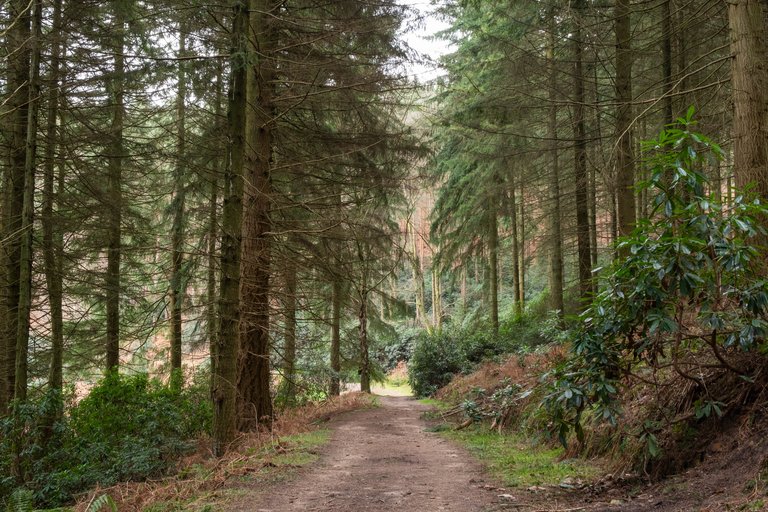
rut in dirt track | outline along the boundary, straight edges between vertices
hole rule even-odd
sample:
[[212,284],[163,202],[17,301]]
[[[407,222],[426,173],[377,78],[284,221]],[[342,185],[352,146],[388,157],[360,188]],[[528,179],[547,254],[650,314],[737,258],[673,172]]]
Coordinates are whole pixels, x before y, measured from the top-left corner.
[[343,414],[328,424],[333,431],[331,441],[324,450],[320,461],[299,475],[295,481],[281,486],[261,501],[240,509],[259,512],[314,511],[360,512],[365,511],[447,511],[476,512],[493,510],[494,494],[479,488],[483,475],[481,467],[464,452],[439,436],[424,430],[426,426],[420,415],[428,408],[410,397],[380,397],[380,407]]

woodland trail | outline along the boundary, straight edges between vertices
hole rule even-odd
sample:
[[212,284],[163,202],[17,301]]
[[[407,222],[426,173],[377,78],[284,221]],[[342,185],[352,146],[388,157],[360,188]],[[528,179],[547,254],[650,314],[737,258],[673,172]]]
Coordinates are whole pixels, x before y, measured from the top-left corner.
[[360,512],[367,511],[409,511],[430,512],[435,511],[477,512],[495,510],[495,494],[482,489],[483,470],[468,454],[436,434],[425,431],[426,424],[420,417],[428,407],[409,397],[381,396],[379,407],[344,414],[331,420],[329,426],[333,432],[330,443],[324,448],[321,459],[311,467],[300,473],[296,479],[249,503],[245,499],[233,510],[262,512],[307,511]]

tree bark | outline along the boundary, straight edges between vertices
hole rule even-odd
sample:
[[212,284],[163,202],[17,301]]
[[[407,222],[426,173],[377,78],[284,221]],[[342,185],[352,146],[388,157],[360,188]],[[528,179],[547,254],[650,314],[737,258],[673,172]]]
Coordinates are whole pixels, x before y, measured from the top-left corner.
[[688,46],[687,42],[689,37],[686,27],[690,26],[689,17],[691,15],[689,7],[690,3],[684,0],[678,1],[678,5],[674,15],[676,19],[676,52],[677,76],[675,77],[679,82],[677,89],[676,101],[678,112],[685,112],[690,105],[689,101],[690,97],[689,89],[688,62]]
[[360,360],[360,379],[361,391],[367,393],[371,393],[370,367],[369,350],[367,309],[368,297],[367,285],[364,281],[360,293],[359,326]]
[[768,197],[768,100],[768,66],[766,50],[765,28],[761,6],[758,0],[730,0],[729,4],[729,16],[733,102],[734,108],[733,133],[734,137],[734,174],[737,187],[754,186],[752,193],[763,199]]
[[519,191],[516,202],[519,204],[519,213],[517,216],[517,229],[519,240],[519,251],[518,273],[516,279],[516,301],[520,306],[521,312],[525,308],[525,293],[526,281],[525,277],[526,253],[526,225],[525,221],[526,215],[524,180],[518,180],[519,184]]
[[27,397],[28,363],[28,355],[30,331],[30,320],[32,297],[32,275],[34,210],[38,117],[40,102],[40,64],[43,8],[41,0],[36,0],[33,4],[33,15],[30,45],[30,65],[28,111],[26,135],[24,185],[24,195],[22,212],[20,274],[19,272],[19,298],[16,340],[16,361],[14,398],[18,401],[25,401]]
[[550,22],[549,38],[547,52],[547,59],[549,67],[549,109],[548,128],[550,165],[549,186],[550,209],[548,213],[549,243],[548,274],[548,285],[550,296],[550,309],[562,314],[564,309],[563,288],[563,268],[561,218],[559,162],[557,139],[557,68],[554,55],[556,38],[555,11],[552,7],[549,14]]
[[[592,165],[590,171],[590,213],[592,261],[593,268],[598,268],[598,234],[597,211],[597,190],[596,165]],[[604,153],[603,148],[601,102],[599,83],[598,65],[593,62],[594,98],[595,103],[594,116],[594,126],[593,139],[597,140],[593,144],[595,159]],[[594,288],[596,294],[598,287],[598,279],[595,275]],[[607,197],[612,199],[613,195],[609,193]],[[608,217],[612,217],[611,213]]]
[[[218,230],[218,196],[219,182],[217,170],[219,165],[222,165],[222,174],[226,176],[229,172],[230,166],[230,153],[228,150],[222,158],[217,160],[213,171],[210,176],[209,209],[208,217],[207,292],[207,325],[212,377],[217,373],[216,364],[218,360],[218,338],[217,295],[216,281],[217,277],[217,264],[218,256],[217,252]],[[217,127],[221,128],[221,132],[226,132],[226,126],[219,126],[222,115],[223,85],[223,67],[221,62],[217,70],[215,115]],[[213,377],[211,383],[211,396],[213,396]],[[222,144],[226,145],[228,141],[224,140]]]
[[334,275],[332,285],[332,295],[331,299],[332,305],[331,328],[330,364],[332,372],[330,386],[330,396],[338,396],[340,393],[340,373],[341,369],[340,362],[340,335],[341,313],[342,288],[340,278]]
[[[61,392],[63,385],[63,313],[62,309],[63,297],[63,234],[60,215],[57,210],[61,207],[60,196],[63,190],[63,167],[57,164],[56,158],[58,142],[57,123],[59,117],[60,97],[59,85],[62,81],[60,75],[61,55],[65,50],[64,35],[62,31],[62,0],[54,0],[53,12],[51,61],[48,81],[49,85],[45,156],[41,218],[43,241],[42,245],[47,292],[50,314],[51,344],[51,359],[49,375],[49,389]],[[58,166],[59,189],[55,192],[54,187],[57,180],[56,171]],[[58,410],[62,410],[63,402],[60,402]]]
[[[592,269],[596,269],[598,265],[597,227],[597,187],[595,166],[591,165],[589,171],[589,190],[588,194],[589,208],[590,245]],[[597,293],[597,276],[593,274],[593,292]]]
[[254,430],[261,424],[271,424],[272,404],[270,392],[269,325],[269,303],[271,240],[270,230],[271,188],[270,176],[272,161],[273,65],[270,54],[274,45],[270,18],[273,7],[271,0],[250,0],[250,39],[253,45],[249,52],[253,57],[248,72],[244,174],[242,254],[240,292],[241,315],[240,328],[240,349],[238,371],[238,425],[241,430]]
[[510,205],[509,210],[510,218],[512,245],[513,275],[513,286],[515,313],[518,317],[522,317],[523,306],[519,292],[520,288],[519,284],[521,272],[520,265],[520,249],[518,227],[516,181],[515,169],[511,171],[510,186]]
[[4,228],[3,244],[4,270],[3,325],[0,369],[0,415],[5,412],[14,395],[16,382],[16,342],[18,329],[21,255],[23,210],[25,192],[24,183],[25,177],[30,61],[31,12],[27,9],[29,2],[25,0],[16,0],[9,3],[8,17],[11,23],[6,36],[7,52],[11,57],[8,63],[8,79],[5,111],[6,133],[9,140],[7,154],[8,162],[4,179]]
[[574,22],[572,43],[574,63],[574,167],[577,234],[577,253],[579,284],[579,296],[584,306],[592,293],[592,286],[590,235],[588,201],[588,195],[589,183],[587,171],[587,148],[585,127],[584,108],[585,99],[584,88],[582,25],[582,15],[584,7],[584,0],[574,0]]
[[634,169],[631,126],[632,120],[632,92],[631,88],[632,78],[631,73],[632,69],[630,4],[630,0],[616,0],[614,11],[616,42],[616,77],[615,81],[617,108],[616,129],[617,144],[616,159],[616,167],[617,171],[616,186],[618,235],[627,237],[635,226],[636,210],[634,196]]
[[432,267],[432,321],[433,329],[438,332],[442,329],[442,290],[440,276],[440,269],[434,265]]
[[418,252],[416,226],[411,220],[408,224],[410,243],[409,259],[411,263],[415,285],[415,297],[416,319],[423,328],[432,329],[426,317],[425,306],[425,292],[424,279],[421,259]]
[[283,356],[283,378],[284,382],[282,393],[285,404],[291,404],[295,401],[296,387],[296,320],[297,290],[297,274],[296,263],[292,261],[288,261],[285,266],[285,283],[284,312],[285,324]]
[[359,367],[360,383],[362,392],[371,393],[368,327],[368,307],[369,293],[368,256],[370,256],[370,251],[365,241],[357,240],[357,254],[361,272],[358,290],[359,299],[358,326],[359,356],[360,354]]
[[663,88],[662,94],[664,95],[663,104],[663,118],[666,125],[674,122],[673,111],[673,102],[672,91],[673,87],[672,76],[672,11],[671,6],[672,0],[663,0],[661,4],[662,52]]
[[489,275],[490,315],[492,331],[494,335],[498,335],[499,329],[498,287],[498,263],[497,259],[498,253],[498,235],[497,212],[494,206],[490,204],[488,214],[488,255]]
[[124,146],[123,135],[125,111],[124,95],[125,83],[125,66],[124,61],[125,39],[125,22],[123,8],[119,0],[112,2],[114,18],[113,36],[114,40],[114,60],[113,75],[109,83],[111,90],[112,122],[110,132],[110,145],[108,159],[108,181],[107,228],[108,232],[107,267],[105,278],[106,312],[106,370],[113,370],[119,368],[120,332],[121,262],[122,206],[122,172],[124,156]]
[[[184,262],[183,246],[184,242],[184,225],[186,190],[185,182],[186,176],[186,98],[187,90],[186,81],[185,60],[178,61],[177,82],[176,113],[176,162],[174,173],[173,217],[171,233],[172,244],[171,259],[171,289],[170,299],[171,321],[171,344],[170,349],[171,383],[174,388],[180,389],[182,382],[182,331],[183,325],[182,320],[183,302],[186,286],[183,268]],[[179,26],[178,58],[183,59],[186,53],[186,45],[187,29],[183,20]]]
[[221,232],[221,279],[219,297],[219,329],[215,354],[216,360],[212,377],[213,401],[213,451],[216,456],[222,456],[235,436],[237,415],[236,407],[238,366],[238,329],[240,318],[239,292],[242,227],[243,175],[245,137],[245,117],[247,105],[246,89],[248,61],[246,57],[248,46],[248,5],[246,0],[234,0],[233,5],[233,22],[230,64],[231,70],[228,113],[229,129],[230,166],[225,170]]

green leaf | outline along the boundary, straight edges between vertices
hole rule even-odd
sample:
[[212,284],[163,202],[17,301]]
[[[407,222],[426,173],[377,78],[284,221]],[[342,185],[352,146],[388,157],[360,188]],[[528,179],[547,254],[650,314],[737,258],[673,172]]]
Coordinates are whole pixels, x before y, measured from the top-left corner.
[[656,436],[648,432],[645,439],[646,441],[646,446],[649,454],[651,458],[658,458],[661,453]]
[[104,494],[93,500],[88,508],[86,512],[102,512],[106,507],[109,511],[114,512],[118,512],[117,506],[114,500],[108,494]]

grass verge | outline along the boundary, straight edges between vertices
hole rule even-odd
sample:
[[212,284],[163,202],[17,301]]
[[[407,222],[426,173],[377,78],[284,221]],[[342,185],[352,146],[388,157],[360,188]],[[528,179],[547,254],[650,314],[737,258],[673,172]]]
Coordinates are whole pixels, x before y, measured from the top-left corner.
[[451,409],[453,405],[445,401],[440,400],[431,398],[423,398],[418,400],[421,403],[430,406],[434,408],[438,411],[443,411]]
[[478,426],[459,431],[451,430],[443,430],[440,434],[465,447],[477,458],[486,465],[490,473],[509,487],[521,487],[557,485],[567,478],[578,480],[588,480],[598,474],[598,469],[586,461],[573,459],[559,460],[563,453],[562,448],[554,448],[535,444],[517,434],[499,434],[482,426]]

